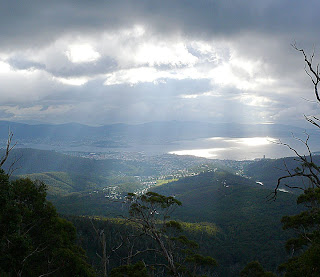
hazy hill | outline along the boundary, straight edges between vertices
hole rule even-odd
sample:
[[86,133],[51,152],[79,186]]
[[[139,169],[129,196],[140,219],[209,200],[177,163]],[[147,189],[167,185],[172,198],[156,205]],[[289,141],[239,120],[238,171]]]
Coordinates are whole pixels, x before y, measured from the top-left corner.
[[[292,157],[277,159],[265,159],[248,164],[245,168],[244,173],[252,178],[253,180],[263,182],[264,186],[273,189],[276,187],[277,182],[278,178],[283,176],[288,175],[287,168],[292,172],[296,168],[300,166],[300,162],[296,158]],[[299,176],[295,178],[288,178],[282,182],[292,186],[296,186],[303,187],[308,184],[305,179],[303,180]],[[313,156],[314,164],[320,164],[320,156]],[[292,192],[300,194],[302,192],[299,190],[291,190],[288,188],[283,186],[281,187]]]
[[[285,260],[286,254],[284,248],[285,241],[289,238],[290,234],[282,230],[280,221],[282,216],[298,213],[299,209],[296,204],[296,198],[293,194],[285,193],[280,193],[276,202],[266,201],[272,191],[259,186],[253,181],[230,173],[223,170],[217,170],[190,177],[182,178],[178,181],[152,188],[156,192],[168,195],[173,195],[183,203],[182,207],[175,211],[174,218],[189,222],[208,222],[216,224],[219,231],[216,237],[200,242],[206,253],[216,257],[220,264],[219,271],[222,276],[237,276],[239,270],[249,261],[258,260],[269,270],[276,270],[277,265]],[[76,193],[63,197],[56,197],[52,199],[60,212],[77,215],[91,215],[114,216],[125,214],[126,209],[121,203],[107,200],[103,193]]]
[[[44,143],[61,142],[80,142],[97,141],[108,147],[125,147],[129,143],[169,143],[178,140],[212,137],[216,136],[223,137],[239,137],[268,136],[281,138],[290,136],[292,132],[302,134],[304,129],[288,125],[270,124],[238,124],[234,123],[218,124],[198,122],[168,121],[170,122],[153,122],[135,125],[121,124],[114,124],[96,127],[79,124],[75,123],[55,125],[51,124],[41,124],[33,125],[4,121],[0,121],[0,141],[7,138],[9,128],[14,134],[15,139],[22,142],[31,141]],[[315,130],[308,130],[308,134],[315,134]]]
[[[200,172],[209,168],[217,167],[217,164],[205,159],[190,156],[184,157],[173,155],[163,155],[150,157],[146,157],[142,160],[135,158],[135,160],[127,160],[113,159],[97,160],[66,155],[54,151],[17,148],[11,152],[7,161],[4,166],[4,170],[8,171],[14,161],[16,161],[12,168],[15,169],[12,176],[24,177],[28,177],[34,180],[39,180],[45,182],[49,188],[48,193],[51,195],[64,195],[70,193],[81,192],[85,192],[103,188],[107,186],[111,186],[118,185],[120,190],[132,191],[142,186],[135,176],[144,176],[148,179],[151,176],[169,175],[174,172],[191,168],[193,172]],[[229,169],[221,164],[219,167]],[[202,163],[206,163],[204,167]]]
[[[173,195],[183,202],[183,208],[176,213],[185,220],[189,220],[192,218],[197,221],[210,221],[219,222],[225,221],[224,213],[228,213],[228,219],[233,213],[237,219],[251,220],[253,218],[258,218],[257,215],[262,214],[267,215],[273,218],[278,214],[287,213],[296,213],[295,195],[288,193],[280,193],[280,197],[279,201],[272,202],[268,201],[268,197],[272,191],[264,188],[253,181],[230,173],[222,170],[218,170],[215,172],[206,172],[195,176],[183,178],[175,182],[152,188],[153,191],[166,195]],[[286,207],[283,206],[283,201],[287,202],[288,206]]]
[[236,276],[236,272],[240,269],[242,265],[251,260],[258,260],[270,270],[275,270],[280,261],[285,259],[284,242],[288,238],[288,234],[282,230],[280,221],[283,215],[293,214],[297,213],[299,209],[296,204],[294,195],[287,193],[279,193],[277,201],[273,202],[266,201],[272,190],[264,189],[253,181],[222,171],[215,172],[203,173],[197,176],[185,178],[169,184],[154,188],[151,190],[168,195],[173,195],[183,203],[183,208],[176,210],[176,216],[181,219],[186,221],[199,222],[204,221],[213,222],[219,227],[221,231],[218,235],[217,241],[211,242],[211,250],[216,258],[220,257],[223,264],[221,265],[226,271],[223,276]]
[[13,168],[17,169],[14,172],[15,175],[47,172],[55,171],[53,172],[71,172],[89,176],[101,175],[106,176],[123,174],[130,175],[151,175],[155,173],[157,168],[144,162],[134,161],[129,161],[114,159],[98,160],[76,157],[71,156],[52,151],[29,149],[22,149],[16,148],[11,153],[3,168],[7,171],[15,160],[17,161]]

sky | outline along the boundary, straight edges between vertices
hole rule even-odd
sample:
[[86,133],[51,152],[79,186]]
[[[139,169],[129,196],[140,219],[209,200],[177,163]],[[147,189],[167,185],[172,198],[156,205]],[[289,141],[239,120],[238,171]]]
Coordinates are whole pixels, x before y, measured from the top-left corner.
[[256,123],[277,123],[304,126],[304,115],[318,115],[320,109],[315,100],[312,84],[304,71],[303,56],[290,45],[295,43],[309,54],[315,53],[315,65],[320,53],[320,41],[318,24],[320,1],[277,0],[196,0],[134,0],[50,0],[8,1],[0,0],[0,120],[31,122],[62,123],[75,122],[96,126],[117,123],[136,124],[153,121],[186,121]]

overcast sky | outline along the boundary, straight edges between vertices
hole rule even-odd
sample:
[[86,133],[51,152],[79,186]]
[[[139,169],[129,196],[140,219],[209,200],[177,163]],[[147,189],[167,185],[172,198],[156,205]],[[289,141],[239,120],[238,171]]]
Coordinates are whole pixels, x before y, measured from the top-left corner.
[[311,54],[313,48],[320,55],[319,17],[320,1],[276,0],[192,0],[95,0],[91,1],[79,0],[32,0],[26,1],[0,0],[0,120],[33,121],[56,123],[76,122],[93,125],[101,125],[113,123],[138,123],[154,121],[178,120],[217,122],[270,123],[300,124],[304,122],[303,115],[319,114],[320,108],[315,99],[309,77],[305,75],[303,57],[290,46],[294,42]]

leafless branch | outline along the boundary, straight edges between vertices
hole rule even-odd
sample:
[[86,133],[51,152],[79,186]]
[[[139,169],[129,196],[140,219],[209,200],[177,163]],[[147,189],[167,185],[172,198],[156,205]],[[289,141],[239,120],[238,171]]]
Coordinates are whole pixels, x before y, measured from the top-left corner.
[[59,267],[54,270],[44,274],[38,276],[41,277],[48,276],[56,272],[61,268]]
[[293,189],[297,189],[304,190],[304,188],[296,186],[292,186],[287,184],[283,184],[283,180],[297,177],[301,177],[310,180],[311,184],[320,187],[320,181],[319,177],[320,173],[320,168],[314,164],[313,160],[313,156],[309,144],[309,138],[310,138],[309,134],[305,133],[307,139],[303,140],[295,136],[292,134],[293,138],[300,142],[304,145],[307,150],[308,155],[302,155],[295,149],[287,143],[284,143],[280,141],[275,143],[288,147],[294,154],[298,158],[294,159],[301,164],[301,169],[297,171],[295,170],[290,170],[284,160],[285,171],[288,173],[286,175],[281,177],[277,179],[277,184],[274,190],[267,198],[270,200],[276,200],[277,194],[279,189],[281,185],[283,185],[288,188]]
[[38,253],[44,251],[47,247],[48,246],[41,248],[43,245],[44,244],[41,244],[38,246],[31,252],[22,260],[22,263],[26,263],[24,262],[30,257],[36,253]]
[[312,54],[309,58],[303,49],[297,47],[296,43],[293,43],[292,46],[294,49],[302,53],[306,65],[306,69],[305,70],[307,74],[310,78],[314,86],[314,91],[317,101],[320,102],[320,99],[318,91],[318,85],[320,81],[319,70],[319,65],[316,66],[316,69],[314,69],[313,65],[313,61],[315,54],[314,50]]
[[315,121],[320,121],[319,118],[318,118],[314,116],[305,116],[305,119],[312,124],[318,128],[320,128],[320,124]]
[[7,172],[8,176],[11,177],[14,172],[15,171],[19,169],[20,167],[21,169],[21,166],[17,167],[15,167],[16,163],[17,163],[21,160],[22,156],[23,155],[19,156],[19,158],[15,158],[11,164]]
[[104,230],[100,230],[95,227],[93,223],[92,218],[90,218],[90,221],[96,233],[102,248],[102,256],[100,255],[96,252],[97,256],[101,259],[103,270],[103,276],[106,277],[107,275],[107,265],[109,261],[109,256],[107,256],[106,251],[107,253],[106,246],[107,248],[106,242]]
[[5,153],[3,157],[1,158],[0,163],[0,169],[6,161],[9,155],[9,154],[16,145],[18,143],[16,143],[12,145],[11,145],[12,143],[13,133],[9,130],[7,142]]
[[147,249],[142,250],[138,250],[133,254],[131,254],[131,255],[124,258],[126,261],[126,259],[130,259],[138,255],[149,252],[153,252],[157,253],[161,255],[162,255],[164,254],[160,251],[156,249],[147,248]]

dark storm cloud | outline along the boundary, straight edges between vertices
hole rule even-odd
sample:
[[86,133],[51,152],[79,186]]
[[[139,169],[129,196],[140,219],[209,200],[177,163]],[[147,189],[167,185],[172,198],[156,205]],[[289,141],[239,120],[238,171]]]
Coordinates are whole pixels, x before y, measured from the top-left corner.
[[68,33],[86,33],[90,34],[104,30],[116,30],[123,27],[129,27],[133,24],[143,24],[159,32],[170,33],[181,32],[186,35],[199,36],[207,38],[219,35],[225,37],[244,32],[282,33],[289,34],[298,39],[303,35],[307,36],[311,33],[317,32],[318,11],[320,7],[320,1],[312,0],[307,2],[290,0],[282,1],[267,0],[263,1],[245,0],[203,1],[179,0],[175,1],[169,0],[156,1],[144,0],[138,1],[128,0],[106,1],[102,0],[90,1],[53,0],[45,1],[38,0],[26,1],[8,1],[1,1],[0,12],[0,21],[1,45],[7,49],[22,48],[29,46],[36,47],[54,40],[58,37]]
[[[244,122],[270,120],[287,123],[303,114],[305,110],[315,114],[317,108],[308,102],[298,105],[303,98],[312,99],[312,88],[303,71],[303,58],[289,46],[295,40],[310,51],[312,43],[319,45],[317,20],[320,2],[315,0],[307,1],[286,0],[282,1],[230,0],[217,1],[167,0],[160,1],[142,0],[98,0],[92,1],[74,0],[0,1],[0,67],[1,95],[0,118],[15,117],[45,120],[55,122],[73,121],[94,124],[103,124],[115,122],[142,122],[156,120],[173,120],[237,121]],[[81,60],[72,59],[72,45],[89,44],[96,56]],[[66,85],[67,81],[77,77],[84,77],[84,83],[78,86]],[[135,34],[135,25],[143,26],[142,35]],[[209,50],[201,48],[207,42]],[[6,68],[5,62],[9,63],[11,68]]]

